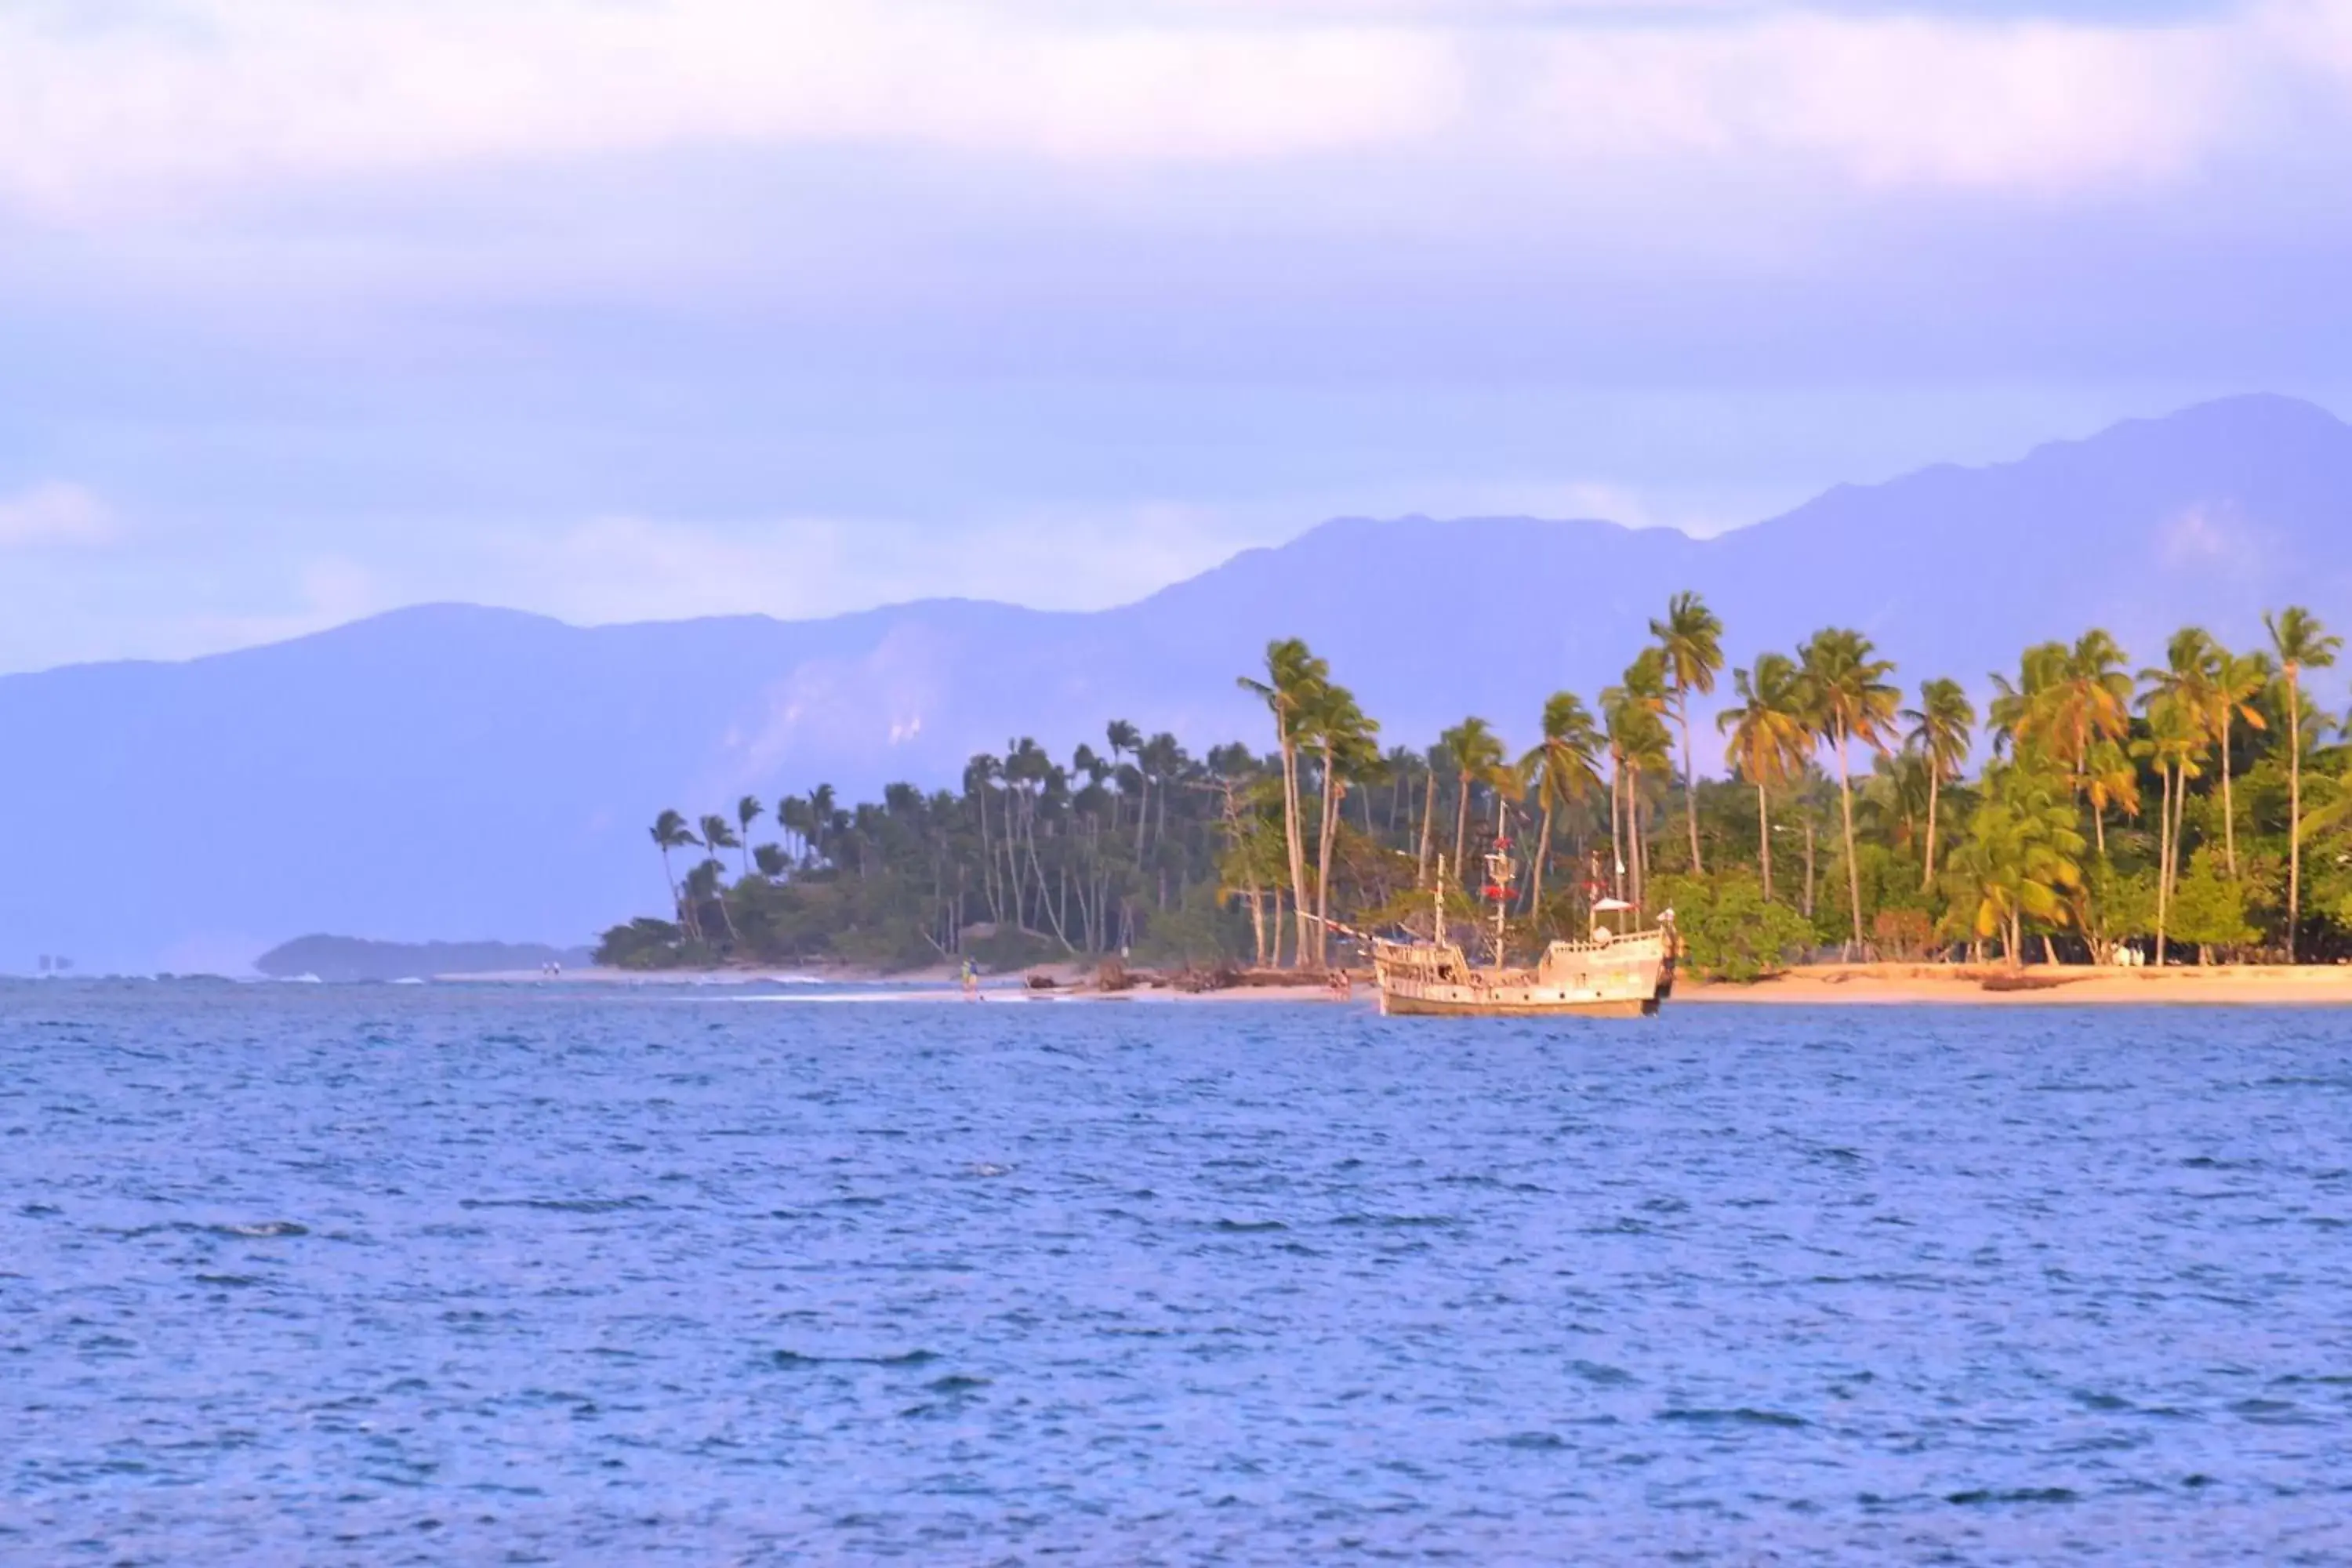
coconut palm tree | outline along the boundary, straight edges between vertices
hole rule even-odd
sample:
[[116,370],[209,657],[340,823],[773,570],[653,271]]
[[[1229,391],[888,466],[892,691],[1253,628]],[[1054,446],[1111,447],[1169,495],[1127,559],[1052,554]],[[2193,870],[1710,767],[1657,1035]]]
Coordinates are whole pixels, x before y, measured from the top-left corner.
[[[739,799],[736,808],[736,817],[743,843],[748,846],[752,824],[765,812],[765,805],[757,796],[747,794]],[[746,847],[743,853],[743,874],[747,877],[751,875],[750,849]]]
[[2290,606],[2275,615],[2265,614],[2264,619],[2284,686],[2290,736],[2290,824],[2289,905],[2286,932],[2288,962],[2295,963],[2300,910],[2300,867],[2303,829],[2301,797],[2302,743],[2300,678],[2304,670],[2332,667],[2342,646],[2342,637],[2327,633],[2307,608]]
[[1801,780],[1813,742],[1802,711],[1803,694],[1799,666],[1784,654],[1768,652],[1759,656],[1753,668],[1734,671],[1734,688],[1740,703],[1717,715],[1717,731],[1730,732],[1726,761],[1757,790],[1761,886],[1767,900],[1774,896],[1770,841],[1769,791]]
[[1345,687],[1327,683],[1306,721],[1310,742],[1321,752],[1322,795],[1316,890],[1317,970],[1326,966],[1328,952],[1330,868],[1339,810],[1349,778],[1362,777],[1379,765],[1378,723],[1362,713],[1353,695]]
[[1542,741],[1520,760],[1520,769],[1535,788],[1541,805],[1541,816],[1531,879],[1529,910],[1540,911],[1545,868],[1551,845],[1556,808],[1591,798],[1601,788],[1596,755],[1602,742],[1591,712],[1574,693],[1559,690],[1548,699],[1542,713]]
[[1874,645],[1857,630],[1830,627],[1817,634],[1799,649],[1809,727],[1831,745],[1838,759],[1842,816],[1849,883],[1853,949],[1859,953],[1863,947],[1859,868],[1856,857],[1849,753],[1850,744],[1857,740],[1882,752],[1887,750],[1887,736],[1901,694],[1885,679],[1895,671],[1892,662],[1877,658]]
[[1425,792],[1418,845],[1416,889],[1425,889],[1429,885],[1433,828],[1437,809],[1438,781],[1452,766],[1450,754],[1442,742],[1429,748],[1425,753],[1423,769]]
[[[719,905],[730,942],[738,938],[726,907],[723,883],[724,863],[713,857],[704,858],[690,868],[684,884],[685,898],[689,907],[698,910],[703,903],[715,901]],[[700,940],[698,918],[696,923],[697,940]]]
[[2061,689],[2068,679],[2069,651],[2063,643],[2048,642],[2029,647],[2021,657],[2020,679],[2014,684],[1998,671],[1990,676],[1996,693],[1987,713],[1995,755],[2023,758],[2029,753],[2051,754],[2050,733],[2061,702]]
[[1294,637],[1270,641],[1265,654],[1265,680],[1240,676],[1236,684],[1262,699],[1275,720],[1284,786],[1284,818],[1296,933],[1295,963],[1303,963],[1308,949],[1308,916],[1306,898],[1297,758],[1307,720],[1328,681],[1328,663],[1312,653],[1303,640]]
[[727,904],[723,876],[723,864],[718,858],[719,852],[729,847],[740,847],[741,841],[726,816],[709,813],[699,817],[700,843],[710,851],[710,858],[705,863],[716,868],[710,883],[730,940],[736,933]]
[[1954,866],[1977,902],[1969,926],[1979,938],[2000,936],[2006,964],[2013,970],[2022,964],[2023,920],[2029,917],[2063,926],[2072,916],[2071,896],[2079,892],[2083,880],[2079,858],[2084,846],[2071,793],[2061,794],[2062,778],[2033,766],[2009,763],[1988,767],[1985,795],[1969,819],[1969,830],[1954,858]]
[[[2134,753],[2155,761],[2165,790],[2160,808],[2155,960],[2161,966],[2166,957],[2168,916],[2177,879],[2189,779],[2199,776],[2198,763],[2207,743],[2207,731],[2193,687],[2176,682],[2153,689],[2143,703],[2148,725],[2148,737],[2134,743]],[[2199,649],[2190,642],[2182,650],[2193,655]]]
[[674,908],[679,911],[682,924],[692,936],[696,922],[682,895],[680,886],[672,868],[669,856],[672,849],[694,847],[698,842],[682,814],[673,809],[663,810],[649,831],[659,850]]
[[1720,647],[1721,622],[1696,594],[1683,591],[1672,596],[1665,620],[1651,620],[1649,629],[1664,658],[1666,679],[1672,690],[1674,712],[1682,732],[1685,807],[1693,874],[1704,875],[1696,808],[1696,797],[1689,709],[1691,692],[1711,694],[1725,660]]
[[2233,655],[2218,647],[2213,682],[2211,724],[2219,757],[2222,792],[2226,868],[2232,880],[2240,875],[2235,847],[2231,755],[2234,724],[2242,721],[2257,730],[2267,729],[2267,721],[2256,703],[2262,693],[2268,689],[2274,674],[2270,659],[2260,651]]
[[1655,646],[1642,648],[1617,685],[1602,689],[1600,712],[1611,743],[1613,839],[1621,816],[1615,796],[1622,793],[1623,849],[1617,854],[1621,881],[1630,861],[1634,903],[1639,904],[1646,869],[1646,840],[1641,823],[1640,783],[1644,772],[1663,773],[1670,768],[1671,740],[1665,737],[1662,716],[1669,707],[1664,653]]
[[[2021,682],[2014,687],[1998,674],[1993,677],[1998,694],[1990,710],[1996,746],[2018,755],[2044,757],[2063,767],[2072,790],[2078,797],[2089,789],[2092,754],[2101,742],[2120,742],[2128,731],[2133,686],[2123,650],[2108,632],[2094,627],[2071,647],[2053,641],[2029,648],[2021,659]],[[2093,821],[2099,853],[2105,855],[2104,811],[2095,805]]]
[[1455,770],[1458,789],[1456,833],[1453,862],[1457,877],[1465,876],[1464,860],[1470,799],[1474,788],[1479,784],[1498,785],[1507,771],[1505,745],[1485,720],[1473,716],[1442,733],[1441,741]]
[[[1139,753],[1142,743],[1141,733],[1133,723],[1124,720],[1113,720],[1106,727],[1106,738],[1115,771],[1124,756]],[[1117,805],[1115,801],[1113,828],[1117,828]],[[1140,814],[1143,803],[1139,798],[1138,810]]]
[[1970,747],[1975,711],[1959,683],[1948,678],[1937,678],[1922,683],[1920,708],[1904,710],[1900,718],[1913,725],[1904,741],[1917,749],[1927,764],[1928,789],[1922,890],[1932,889],[1935,883],[1940,784],[1948,780],[1958,781]]
[[827,840],[836,812],[836,794],[831,784],[820,784],[813,789],[808,798],[808,829],[805,838],[813,862],[821,866],[825,859]]

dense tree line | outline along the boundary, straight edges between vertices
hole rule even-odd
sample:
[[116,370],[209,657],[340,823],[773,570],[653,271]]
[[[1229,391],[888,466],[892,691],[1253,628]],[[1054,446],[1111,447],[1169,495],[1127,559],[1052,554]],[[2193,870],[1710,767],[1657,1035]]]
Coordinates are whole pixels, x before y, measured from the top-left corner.
[[[2026,649],[2014,671],[1992,674],[1984,712],[1948,675],[1906,689],[1866,636],[1839,627],[1727,670],[1722,626],[1699,596],[1675,596],[1619,680],[1593,696],[1557,692],[1533,715],[1534,744],[1516,752],[1488,718],[1469,715],[1423,747],[1383,746],[1379,724],[1304,642],[1279,639],[1241,685],[1266,707],[1272,750],[1223,744],[1202,755],[1118,721],[1062,761],[1028,738],[971,759],[956,791],[891,784],[878,802],[846,805],[826,785],[768,806],[754,797],[693,820],[670,810],[653,826],[674,910],[606,932],[604,960],[647,966],[841,958],[902,967],[970,956],[992,967],[1123,952],[1148,960],[1323,966],[1355,932],[1424,917],[1433,888],[1464,920],[1477,911],[1482,855],[1503,835],[1528,872],[1512,888],[1513,936],[1528,943],[1588,929],[1596,899],[1619,897],[1644,912],[1675,907],[1699,968],[1756,973],[1801,952],[2114,962],[2333,957],[2352,948],[2352,789],[2341,725],[2313,704],[2306,678],[2334,662],[2341,644],[2301,607],[2267,616],[2268,647],[2234,652],[2192,626],[2140,669],[2105,631]],[[1697,710],[1728,673],[1729,691],[1710,734]],[[1718,747],[1726,778],[1699,777]]]

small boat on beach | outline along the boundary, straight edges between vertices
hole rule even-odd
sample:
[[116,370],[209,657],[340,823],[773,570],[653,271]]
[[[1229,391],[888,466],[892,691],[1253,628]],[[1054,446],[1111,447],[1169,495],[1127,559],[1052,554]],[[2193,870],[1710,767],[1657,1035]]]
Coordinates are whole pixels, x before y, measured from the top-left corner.
[[[1508,963],[1505,941],[1512,883],[1508,839],[1500,839],[1487,859],[1486,898],[1496,906],[1489,963],[1479,965],[1447,933],[1442,890],[1433,895],[1433,936],[1398,941],[1374,937],[1371,946],[1380,1009],[1382,1015],[1472,1016],[1570,1016],[1631,1017],[1655,1014],[1672,992],[1678,942],[1671,910],[1664,911],[1651,929],[1616,931],[1601,923],[1601,915],[1631,913],[1631,906],[1612,899],[1595,903],[1592,934],[1584,942],[1552,941],[1532,965]],[[1444,885],[1444,861],[1440,858],[1438,885]]]

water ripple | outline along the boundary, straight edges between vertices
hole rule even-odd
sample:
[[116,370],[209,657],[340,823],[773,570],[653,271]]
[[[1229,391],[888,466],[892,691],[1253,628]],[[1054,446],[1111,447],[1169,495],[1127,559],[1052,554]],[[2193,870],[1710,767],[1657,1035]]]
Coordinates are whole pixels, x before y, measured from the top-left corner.
[[782,1561],[1296,1563],[1358,1556],[1478,1562],[2054,1561],[2339,1562],[2352,1544],[2352,1020],[2327,1013],[1688,1009],[1638,1026],[1416,1023],[1316,1007],[759,1008],[636,993],[0,985],[0,1561]]

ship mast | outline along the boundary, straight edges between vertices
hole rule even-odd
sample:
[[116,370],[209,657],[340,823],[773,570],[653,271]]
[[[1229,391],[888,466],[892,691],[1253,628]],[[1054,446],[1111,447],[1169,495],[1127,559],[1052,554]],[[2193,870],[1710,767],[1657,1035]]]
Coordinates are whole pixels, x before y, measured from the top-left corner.
[[1506,805],[1498,795],[1496,802],[1497,821],[1494,847],[1486,857],[1487,878],[1485,893],[1495,904],[1495,924],[1493,937],[1493,966],[1499,970],[1505,964],[1507,921],[1514,877],[1510,840],[1506,835]]
[[1437,856],[1437,874],[1433,884],[1433,920],[1432,941],[1433,944],[1443,945],[1445,940],[1445,928],[1443,893],[1446,867],[1445,858],[1442,853]]

